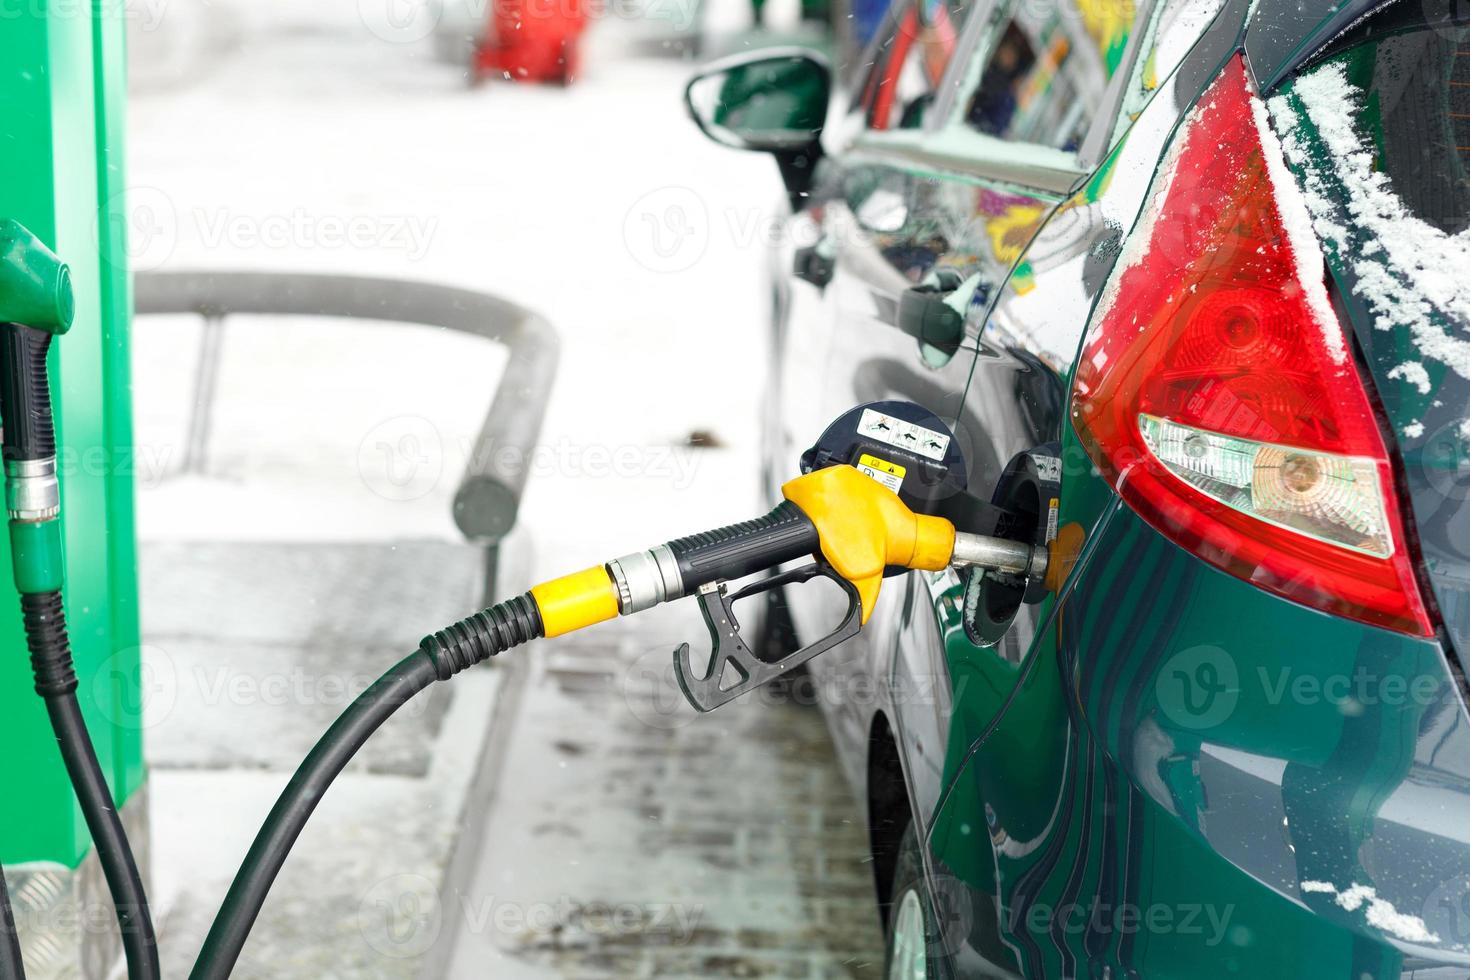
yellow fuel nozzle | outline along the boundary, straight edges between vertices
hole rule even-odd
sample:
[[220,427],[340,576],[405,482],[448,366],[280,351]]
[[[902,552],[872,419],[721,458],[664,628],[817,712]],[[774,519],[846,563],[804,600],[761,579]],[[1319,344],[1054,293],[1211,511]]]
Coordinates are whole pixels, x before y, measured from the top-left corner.
[[[512,645],[540,636],[553,637],[696,593],[714,645],[708,669],[696,670],[687,643],[675,652],[676,676],[688,699],[698,710],[708,711],[788,671],[816,655],[856,635],[875,610],[885,572],[893,568],[940,571],[954,565],[976,566],[1039,580],[1047,570],[1047,549],[1022,542],[959,532],[947,518],[915,513],[894,491],[847,464],[823,466],[783,485],[784,502],[763,517],[692,535],[536,586],[526,595],[426,639],[425,649],[446,674]],[[733,608],[736,601],[821,576],[833,581],[845,591],[850,605],[842,621],[830,634],[773,662],[760,659],[745,645]],[[759,579],[732,592],[727,583],[804,558],[815,559],[788,571]]]
[[787,482],[782,488],[784,498],[797,506],[817,528],[821,554],[828,564],[856,588],[862,601],[861,622],[866,623],[875,607],[885,569],[891,566],[936,571],[949,567],[955,548],[956,530],[945,518],[916,514],[893,492],[850,466],[840,465],[817,470]]
[[[1047,572],[1047,549],[1020,542],[959,532],[944,518],[914,513],[895,492],[847,464],[822,467],[783,485],[784,502],[763,517],[692,535],[536,586],[525,595],[493,607],[425,639],[423,647],[442,678],[509,647],[539,637],[554,637],[684,596],[696,595],[714,644],[707,669],[697,670],[688,643],[674,652],[676,678],[689,701],[700,711],[712,710],[856,635],[875,610],[885,570],[896,567],[937,572],[958,563],[1038,578]],[[850,605],[840,624],[828,635],[773,662],[759,658],[745,644],[732,606],[736,601],[821,576],[833,581],[846,592]],[[818,559],[730,591],[727,583],[803,558]]]

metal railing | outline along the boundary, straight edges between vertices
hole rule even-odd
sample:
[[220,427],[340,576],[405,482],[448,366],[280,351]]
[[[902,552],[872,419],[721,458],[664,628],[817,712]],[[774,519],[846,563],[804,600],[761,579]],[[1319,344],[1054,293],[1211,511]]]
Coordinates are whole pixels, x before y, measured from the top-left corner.
[[139,315],[195,313],[206,319],[196,370],[194,404],[183,464],[186,471],[201,471],[207,454],[224,319],[231,314],[293,315],[350,318],[441,327],[471,334],[506,346],[508,361],[454,497],[454,521],[468,540],[492,546],[504,538],[514,525],[558,365],[560,346],[554,327],[538,315],[511,302],[482,293],[421,282],[338,275],[292,273],[183,271],[139,273],[135,279],[136,311]]
[[[183,465],[187,471],[202,472],[206,461],[225,319],[231,314],[340,317],[436,327],[463,332],[505,345],[509,357],[454,497],[454,520],[467,539],[482,548],[485,561],[484,604],[497,600],[500,542],[514,526],[558,364],[561,346],[554,328],[538,315],[508,301],[477,292],[417,282],[334,275],[238,272],[151,272],[136,275],[136,311],[139,315],[198,314],[206,321],[195,374],[194,403]],[[441,893],[456,894],[466,887],[483,841],[469,815],[486,812],[494,793],[531,667],[525,658],[509,658],[504,664],[489,723],[462,806],[460,831],[450,848]],[[451,944],[439,941],[423,954],[415,971],[417,976],[440,976],[447,967]]]

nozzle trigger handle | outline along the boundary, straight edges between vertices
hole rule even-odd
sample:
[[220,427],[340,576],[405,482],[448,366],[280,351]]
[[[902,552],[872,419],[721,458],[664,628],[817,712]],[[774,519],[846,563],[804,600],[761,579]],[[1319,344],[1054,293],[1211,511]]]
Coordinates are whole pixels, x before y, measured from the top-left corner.
[[[726,581],[716,581],[700,588],[699,597],[701,612],[711,634],[712,650],[708,669],[702,676],[696,673],[689,644],[681,644],[674,652],[675,674],[682,692],[696,711],[707,712],[773,680],[858,633],[862,628],[861,601],[857,588],[824,562],[814,562],[798,569],[756,582],[730,595]],[[807,581],[819,574],[835,581],[848,596],[849,604],[841,622],[832,633],[776,662],[767,662],[756,657],[744,642],[733,609],[734,602],[786,584]]]

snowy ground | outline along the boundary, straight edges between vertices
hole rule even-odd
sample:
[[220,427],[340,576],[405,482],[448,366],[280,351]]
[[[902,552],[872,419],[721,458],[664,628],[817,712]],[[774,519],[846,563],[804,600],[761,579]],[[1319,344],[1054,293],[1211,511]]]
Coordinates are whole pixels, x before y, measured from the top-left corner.
[[[176,0],[134,27],[128,187],[135,263],[140,270],[199,268],[346,272],[421,279],[496,293],[541,311],[562,335],[561,369],[526,492],[510,587],[756,512],[756,421],[764,358],[763,239],[780,189],[770,160],[713,147],[685,120],[679,96],[689,63],[657,56],[660,28],[618,14],[595,26],[582,80],[569,90],[493,84],[470,90],[459,71],[433,59],[433,39],[388,30],[369,0]],[[353,836],[316,838],[342,852],[286,871],[298,898],[266,923],[257,968],[275,976],[387,976],[381,945],[418,955],[427,941],[459,976],[838,975],[871,973],[877,956],[857,808],[847,799],[815,713],[742,710],[672,728],[624,689],[647,655],[703,631],[693,605],[671,609],[640,630],[614,628],[536,655],[496,806],[481,825],[489,846],[462,896],[424,895],[419,871],[449,854],[442,832],[474,765],[459,749],[475,706],[494,699],[493,672],[390,730],[319,817]],[[179,680],[151,742],[158,894],[179,935],[196,939],[253,827],[311,735],[343,697],[321,683],[367,673],[474,596],[477,565],[449,519],[449,502],[504,361],[492,346],[437,331],[239,317],[229,320],[210,454],[202,474],[180,471],[199,324],[171,317],[140,323],[136,341],[140,500],[149,658]],[[309,911],[312,882],[350,886],[366,854],[375,884],[346,902]],[[711,753],[728,738],[731,780],[710,781]],[[402,827],[434,829],[411,847],[394,846],[388,833]],[[744,7],[713,4],[707,23],[737,23]],[[363,911],[387,910],[387,932],[364,929]],[[328,957],[292,956],[291,945],[323,947]],[[712,433],[714,447],[691,448],[690,432]],[[288,678],[284,702],[259,684]]]
[[667,680],[671,651],[679,642],[708,643],[671,607],[550,647],[541,658],[507,762],[503,796],[487,824],[487,845],[466,892],[448,896],[429,923],[448,922],[459,935],[449,975],[456,980],[496,977],[723,977],[866,978],[881,975],[882,952],[862,818],[837,768],[819,708],[750,698],[698,717]]

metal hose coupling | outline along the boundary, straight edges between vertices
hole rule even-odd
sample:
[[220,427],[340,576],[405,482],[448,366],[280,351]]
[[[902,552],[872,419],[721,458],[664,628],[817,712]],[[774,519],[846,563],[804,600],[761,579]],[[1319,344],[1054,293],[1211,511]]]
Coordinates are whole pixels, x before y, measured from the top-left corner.
[[60,512],[59,482],[57,476],[57,462],[54,456],[37,459],[13,459],[5,461],[5,496],[8,515],[11,520],[26,522],[41,522],[56,518]]
[[667,543],[651,549],[624,556],[607,563],[607,570],[616,588],[619,614],[627,615],[645,610],[661,603],[683,597],[683,584],[676,557]]

